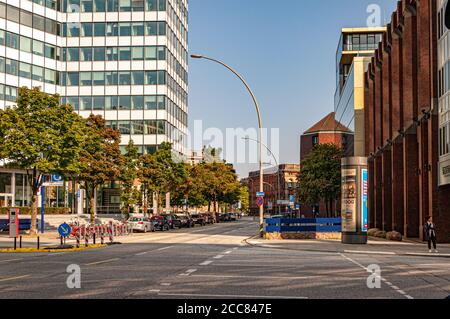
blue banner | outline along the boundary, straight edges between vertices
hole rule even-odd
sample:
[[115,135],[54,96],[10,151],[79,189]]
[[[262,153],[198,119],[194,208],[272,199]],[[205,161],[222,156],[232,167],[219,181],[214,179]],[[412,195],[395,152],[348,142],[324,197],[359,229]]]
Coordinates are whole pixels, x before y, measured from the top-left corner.
[[361,214],[361,227],[362,232],[367,232],[368,230],[368,170],[366,169],[362,169],[362,183],[361,185],[362,189]]

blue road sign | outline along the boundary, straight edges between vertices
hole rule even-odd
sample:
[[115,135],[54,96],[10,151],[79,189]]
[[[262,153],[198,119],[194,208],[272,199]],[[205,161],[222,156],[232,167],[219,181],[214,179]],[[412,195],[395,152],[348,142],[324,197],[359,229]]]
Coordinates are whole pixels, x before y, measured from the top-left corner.
[[54,183],[61,182],[63,181],[62,176],[61,176],[57,174],[53,174],[55,175],[51,175],[51,182]]
[[265,197],[265,193],[263,192],[257,192],[256,195],[256,197]]
[[71,232],[71,228],[68,224],[64,223],[58,227],[58,233],[63,237],[67,237],[69,236]]

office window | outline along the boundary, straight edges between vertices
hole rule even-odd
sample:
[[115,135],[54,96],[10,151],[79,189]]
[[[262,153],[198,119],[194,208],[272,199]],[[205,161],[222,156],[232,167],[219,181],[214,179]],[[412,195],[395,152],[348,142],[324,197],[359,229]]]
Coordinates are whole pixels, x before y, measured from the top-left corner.
[[79,37],[80,35],[80,25],[76,23],[69,23],[71,24],[67,24],[67,36],[70,37]]
[[17,88],[8,86],[5,86],[5,98],[7,101],[16,102],[17,98]]
[[166,122],[164,121],[159,121],[157,122],[158,130],[158,134],[162,134],[163,135],[167,133]]
[[33,17],[33,27],[39,30],[44,31],[45,31],[45,18],[41,16],[34,14]]
[[78,111],[80,108],[80,102],[78,98],[78,96],[68,96],[67,99],[66,103],[70,105],[71,105],[74,110],[74,111]]
[[0,1],[0,18],[6,18],[6,5],[5,3],[1,3]]
[[131,59],[131,48],[129,47],[119,47],[119,60],[124,61],[130,61]]
[[84,12],[93,12],[93,0],[81,0],[81,11]]
[[159,3],[158,10],[159,11],[166,11],[166,0],[158,0],[158,5]]
[[105,85],[105,76],[104,72],[93,72],[92,75],[92,79],[93,85],[97,86],[101,86]]
[[145,120],[144,123],[144,134],[149,135],[155,135],[157,132],[157,128],[156,121],[154,120]]
[[45,45],[45,49],[44,47],[45,52],[43,53],[45,53],[45,57],[53,59],[55,59],[56,55],[56,48],[52,46],[48,45]]
[[80,48],[81,53],[81,57],[80,61],[92,61],[93,58],[92,53],[92,48],[90,47],[86,47],[84,48]]
[[79,84],[79,73],[77,72],[67,72],[67,85],[70,86],[78,86]]
[[108,1],[107,4],[107,11],[110,12],[116,12],[118,11],[118,7],[119,3],[117,2],[120,0],[106,0]]
[[131,75],[129,71],[121,71],[123,72],[119,72],[119,85],[130,85],[131,83]]
[[146,85],[156,85],[157,83],[157,72],[155,71],[146,71]]
[[134,22],[132,25],[132,35],[135,36],[143,36],[145,35],[144,22]]
[[1,57],[0,58],[0,73],[5,73],[5,58]]
[[155,60],[157,59],[156,48],[155,46],[151,46],[149,47],[145,47],[145,59],[148,60]]
[[57,35],[57,23],[54,21],[50,19],[45,19],[45,32]]
[[79,52],[79,48],[68,48],[67,51],[67,61],[79,61],[80,57]]
[[132,60],[144,60],[144,48],[142,47],[132,47]]
[[131,0],[119,0],[119,10],[122,12],[130,12],[131,10]]
[[92,84],[92,76],[91,72],[80,72],[79,78],[81,87],[82,86],[91,86]]
[[166,48],[164,47],[158,47],[157,52],[158,50],[158,60],[162,61],[166,60]]
[[2,84],[0,84],[0,99],[3,100],[5,99],[5,93],[4,95],[5,86]]
[[92,97],[88,96],[83,96],[85,97],[80,97],[80,110],[92,110]]
[[144,71],[132,71],[132,84],[135,85],[144,85]]
[[105,110],[117,110],[118,108],[118,97],[116,96],[106,96],[105,99]]
[[107,47],[106,51],[106,55],[107,61],[117,61],[118,59],[118,48],[116,47]]
[[93,53],[94,61],[104,61],[105,59],[105,53],[106,51],[104,47],[94,47],[93,49]]
[[93,27],[92,23],[83,23],[81,24],[82,28],[82,32],[81,36],[84,37],[91,37],[93,34]]
[[93,24],[94,32],[94,36],[105,36],[106,32],[106,23],[100,22],[99,23],[95,23]]
[[157,99],[158,110],[165,110],[166,108],[166,97],[164,96],[158,96]]
[[166,85],[166,72],[164,71],[158,71],[158,76],[157,74],[158,78],[157,81],[158,85]]
[[7,19],[10,21],[17,22],[15,23],[20,23],[20,12],[19,8],[12,6],[8,5],[7,8]]
[[131,108],[131,96],[119,96],[119,110],[130,110]]
[[144,11],[144,0],[131,0],[132,2],[132,10],[135,11],[139,12],[140,11]]
[[94,0],[94,12],[105,12],[106,10],[106,4],[107,0]]
[[131,130],[130,129],[130,121],[126,120],[128,121],[118,121],[118,130],[119,130],[121,134],[128,135],[129,135]]
[[48,83],[52,84],[56,84],[56,72],[54,70],[46,69],[45,70],[45,82]]
[[157,34],[157,22],[146,22],[146,35],[149,36],[156,36]]
[[144,97],[142,96],[132,96],[132,109],[137,110],[143,110],[144,106]]
[[145,7],[146,11],[156,11],[157,9],[157,0],[145,0]]
[[118,83],[118,73],[116,72],[105,72],[105,75],[106,85],[117,85]]
[[44,68],[34,65],[33,64],[32,71],[33,69],[32,79],[37,81],[44,82]]
[[33,54],[40,55],[40,56],[44,56],[44,43],[40,41],[34,40],[33,41]]
[[6,38],[5,40],[6,35],[4,30],[0,30],[0,45],[5,45],[5,42]]
[[131,23],[127,22],[122,22],[120,23],[119,24],[119,35],[122,36],[131,36]]
[[79,0],[71,0],[66,2],[67,4],[67,6],[66,11],[70,13],[71,12],[78,12],[80,11],[81,1]]
[[106,36],[118,36],[119,34],[119,24],[117,23],[107,23],[106,28]]
[[135,135],[139,135],[144,133],[144,124],[142,120],[138,121],[132,121],[131,124],[131,134]]
[[155,96],[145,96],[145,102],[144,100],[145,109],[148,110],[156,110],[157,108],[157,97]]
[[31,79],[32,70],[32,66],[30,64],[22,62],[20,62],[19,71],[19,76],[22,77],[26,78]]
[[105,106],[105,97],[103,96],[94,96],[93,99],[93,109],[96,110],[103,110]]
[[32,49],[32,40],[29,38],[22,36],[20,38],[20,50],[31,53]]
[[166,22],[158,22],[158,35],[163,36],[167,35],[166,34]]
[[32,28],[33,26],[33,17],[32,13],[22,10],[20,13],[20,18],[21,24]]
[[13,33],[7,32],[6,33],[6,46],[15,49],[19,50],[19,35]]
[[18,74],[18,61],[9,59],[6,59],[5,62],[5,69],[7,74],[9,74],[17,76]]

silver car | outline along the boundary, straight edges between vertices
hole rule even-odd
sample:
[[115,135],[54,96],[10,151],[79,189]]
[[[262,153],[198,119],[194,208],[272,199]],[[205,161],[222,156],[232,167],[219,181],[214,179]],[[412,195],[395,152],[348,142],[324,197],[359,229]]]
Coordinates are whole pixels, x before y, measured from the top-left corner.
[[132,232],[136,231],[145,232],[143,233],[150,232],[148,231],[154,232],[155,230],[154,226],[150,219],[146,217],[131,217],[128,221],[129,224]]

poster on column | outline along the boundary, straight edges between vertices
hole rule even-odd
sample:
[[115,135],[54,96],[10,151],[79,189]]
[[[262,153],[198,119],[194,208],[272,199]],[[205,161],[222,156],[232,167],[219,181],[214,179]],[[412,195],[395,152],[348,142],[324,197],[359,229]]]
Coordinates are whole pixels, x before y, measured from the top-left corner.
[[356,232],[356,218],[357,202],[356,204],[357,196],[357,179],[356,181],[357,173],[357,169],[343,169],[342,172],[342,222],[342,232]]
[[368,230],[368,170],[366,169],[362,169],[362,172],[361,177],[362,181],[361,207],[361,227],[362,232],[367,232]]

